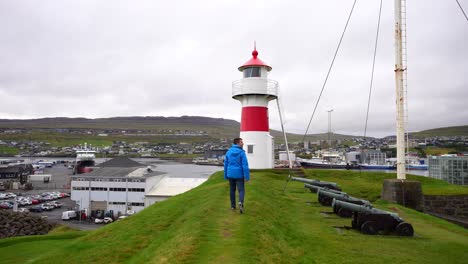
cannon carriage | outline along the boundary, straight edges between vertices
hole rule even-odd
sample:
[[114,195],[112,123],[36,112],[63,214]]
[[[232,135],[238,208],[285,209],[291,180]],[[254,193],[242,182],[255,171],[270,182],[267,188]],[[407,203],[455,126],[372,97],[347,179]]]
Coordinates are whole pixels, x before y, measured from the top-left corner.
[[359,205],[344,201],[333,199],[332,205],[333,209],[338,211],[343,209],[352,212],[353,219],[351,223],[352,228],[359,230],[365,234],[375,235],[381,232],[385,234],[393,232],[401,236],[413,236],[414,232],[412,225],[406,222],[395,213],[389,212],[372,207],[370,204]]

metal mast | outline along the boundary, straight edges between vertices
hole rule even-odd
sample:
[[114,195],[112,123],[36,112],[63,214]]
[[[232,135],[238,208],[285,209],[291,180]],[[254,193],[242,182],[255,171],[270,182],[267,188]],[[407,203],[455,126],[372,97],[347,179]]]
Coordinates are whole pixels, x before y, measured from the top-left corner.
[[406,0],[395,0],[395,68],[396,90],[397,130],[396,132],[397,142],[397,179],[406,180],[405,169],[405,126],[406,120],[405,116],[406,96],[406,25]]
[[286,132],[285,133],[283,120],[282,118],[282,114],[280,106],[280,99],[279,97],[275,100],[277,101],[277,105],[279,114],[280,121],[283,134],[285,142],[287,155],[289,166],[290,169],[294,168],[293,167],[293,162],[291,159],[289,149]]

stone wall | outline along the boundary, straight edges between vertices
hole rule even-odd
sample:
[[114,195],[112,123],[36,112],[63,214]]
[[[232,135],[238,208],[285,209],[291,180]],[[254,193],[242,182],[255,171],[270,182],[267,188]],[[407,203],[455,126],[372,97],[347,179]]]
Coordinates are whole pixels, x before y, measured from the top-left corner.
[[424,197],[422,191],[421,183],[419,181],[409,180],[389,179],[385,179],[383,183],[382,195],[381,196],[382,199],[390,202],[395,203],[420,211],[424,211],[424,206],[423,201]]
[[424,195],[424,211],[428,213],[434,213],[468,220],[468,195],[439,196],[435,195]]

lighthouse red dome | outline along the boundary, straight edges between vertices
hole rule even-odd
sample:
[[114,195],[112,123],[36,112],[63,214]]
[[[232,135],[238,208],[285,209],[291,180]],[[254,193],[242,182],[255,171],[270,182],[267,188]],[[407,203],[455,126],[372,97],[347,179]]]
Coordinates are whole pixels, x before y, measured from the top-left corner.
[[248,61],[238,68],[239,71],[241,71],[246,68],[248,67],[255,66],[262,67],[266,67],[267,69],[267,71],[271,71],[272,67],[268,65],[257,57],[258,56],[258,52],[255,47],[252,53],[252,55],[253,57]]

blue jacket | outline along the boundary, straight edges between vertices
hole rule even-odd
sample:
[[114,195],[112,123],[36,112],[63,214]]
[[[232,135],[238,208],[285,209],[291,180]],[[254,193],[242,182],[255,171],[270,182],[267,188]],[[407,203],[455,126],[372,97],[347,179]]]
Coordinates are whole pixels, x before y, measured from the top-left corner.
[[245,178],[246,181],[250,180],[250,174],[247,157],[244,150],[240,146],[233,144],[227,152],[225,156],[224,163],[224,179],[238,179]]

